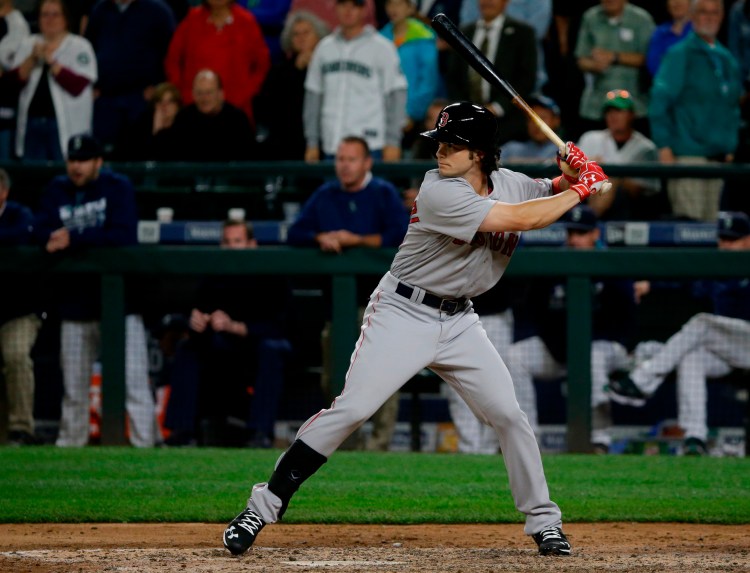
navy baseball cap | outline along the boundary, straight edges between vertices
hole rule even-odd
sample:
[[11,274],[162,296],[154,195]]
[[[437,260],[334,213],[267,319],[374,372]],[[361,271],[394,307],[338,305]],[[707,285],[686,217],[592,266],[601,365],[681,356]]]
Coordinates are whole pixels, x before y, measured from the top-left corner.
[[80,161],[85,161],[102,157],[103,153],[100,145],[97,139],[90,135],[86,134],[82,134],[71,137],[68,142],[67,155],[67,160]]
[[539,106],[550,110],[554,114],[558,116],[561,114],[560,108],[556,102],[551,98],[545,95],[541,94],[534,94],[528,97],[527,103],[530,107]]
[[750,234],[750,217],[743,212],[733,211],[724,211],[719,213],[717,224],[717,232],[720,239],[736,240],[744,237]]
[[558,220],[565,226],[566,230],[571,230],[588,232],[594,230],[597,226],[597,219],[596,215],[592,209],[585,205],[577,205],[568,211]]
[[336,3],[340,3],[351,2],[355,5],[358,6],[364,6],[365,4],[365,0],[336,0]]

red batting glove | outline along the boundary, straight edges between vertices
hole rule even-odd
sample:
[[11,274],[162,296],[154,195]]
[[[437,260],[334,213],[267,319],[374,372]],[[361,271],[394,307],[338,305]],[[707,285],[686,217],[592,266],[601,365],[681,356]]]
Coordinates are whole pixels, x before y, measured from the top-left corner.
[[601,167],[595,161],[587,161],[581,168],[579,174],[578,181],[583,183],[591,190],[591,194],[598,193],[602,190],[602,185],[609,179],[603,171]]
[[579,170],[588,160],[587,156],[572,142],[566,142],[566,154],[564,158],[558,153],[557,158],[558,166],[562,172],[563,176],[571,185],[578,181]]
[[600,166],[595,162],[591,161],[587,161],[580,170],[579,178],[577,183],[573,184],[570,188],[578,194],[581,202],[585,201],[589,196],[600,192],[604,184],[608,179]]

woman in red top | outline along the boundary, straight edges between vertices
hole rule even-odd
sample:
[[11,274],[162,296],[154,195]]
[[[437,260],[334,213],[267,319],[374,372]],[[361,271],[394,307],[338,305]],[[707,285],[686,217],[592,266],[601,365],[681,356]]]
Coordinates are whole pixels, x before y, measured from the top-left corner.
[[167,79],[179,88],[188,106],[192,101],[192,84],[195,74],[202,69],[211,69],[219,75],[223,83],[226,101],[242,109],[253,122],[252,100],[259,91],[270,67],[270,55],[260,27],[252,13],[234,4],[234,0],[203,0],[202,5],[192,8],[176,30],[171,41],[165,64]]

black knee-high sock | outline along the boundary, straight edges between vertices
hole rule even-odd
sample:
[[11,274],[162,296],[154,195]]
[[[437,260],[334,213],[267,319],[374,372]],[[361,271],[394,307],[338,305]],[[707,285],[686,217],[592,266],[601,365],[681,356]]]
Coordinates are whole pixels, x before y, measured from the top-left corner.
[[288,449],[283,456],[268,482],[268,489],[282,500],[282,507],[278,517],[280,520],[283,516],[291,498],[303,482],[311,476],[327,461],[326,457],[311,448],[298,438]]

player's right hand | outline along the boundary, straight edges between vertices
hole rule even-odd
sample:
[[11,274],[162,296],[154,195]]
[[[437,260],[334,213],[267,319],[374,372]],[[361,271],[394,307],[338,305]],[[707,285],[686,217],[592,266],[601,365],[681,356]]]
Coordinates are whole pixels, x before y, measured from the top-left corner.
[[588,161],[581,167],[578,181],[569,188],[578,194],[581,202],[585,201],[589,196],[599,193],[608,179],[600,166],[596,162]]

